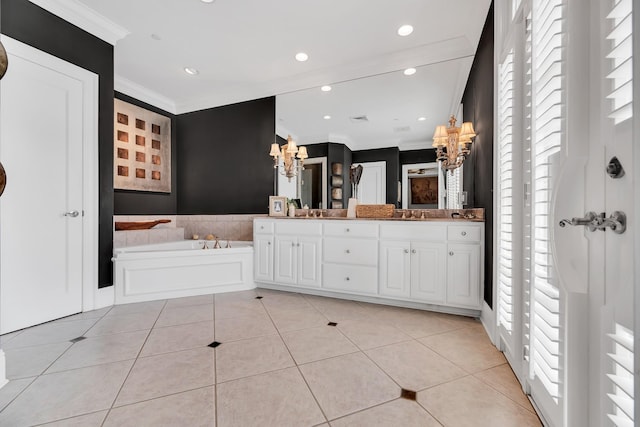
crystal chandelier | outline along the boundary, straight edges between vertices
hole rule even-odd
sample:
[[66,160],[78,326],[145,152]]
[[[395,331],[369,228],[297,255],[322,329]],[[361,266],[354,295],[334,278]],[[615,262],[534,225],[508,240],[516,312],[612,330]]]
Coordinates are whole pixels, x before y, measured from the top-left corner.
[[274,160],[274,168],[276,169],[280,168],[280,174],[287,177],[290,182],[293,177],[297,176],[304,167],[304,161],[308,156],[306,147],[302,146],[298,147],[290,135],[288,135],[287,144],[280,146],[276,143],[272,143],[270,154]]
[[441,162],[443,170],[453,170],[461,166],[466,158],[470,153],[470,145],[473,141],[472,140],[476,135],[471,122],[464,122],[461,127],[456,127],[456,118],[452,115],[449,121],[449,127],[442,125],[437,126],[433,138],[433,147],[437,148],[437,160]]

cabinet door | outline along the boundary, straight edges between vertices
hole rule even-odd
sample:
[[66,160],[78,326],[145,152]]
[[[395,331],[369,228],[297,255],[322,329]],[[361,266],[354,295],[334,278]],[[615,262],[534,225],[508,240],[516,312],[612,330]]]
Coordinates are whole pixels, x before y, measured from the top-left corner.
[[258,235],[257,233],[254,237],[254,280],[272,282],[273,280],[273,267],[274,263],[273,252],[273,235]]
[[321,286],[321,237],[299,237],[297,245],[298,255],[298,284],[304,286],[317,287]]
[[380,283],[379,294],[384,296],[407,297],[410,295],[410,243],[399,241],[380,241]]
[[274,281],[278,283],[287,284],[297,284],[297,238],[292,236],[277,236],[275,239],[275,260]]
[[472,308],[480,308],[480,292],[479,261],[480,249],[478,245],[453,244],[449,244],[447,258],[447,303],[454,305],[464,306]]
[[446,290],[446,244],[442,243],[424,242],[412,242],[411,247],[411,294],[412,298],[426,302],[442,304],[445,300]]

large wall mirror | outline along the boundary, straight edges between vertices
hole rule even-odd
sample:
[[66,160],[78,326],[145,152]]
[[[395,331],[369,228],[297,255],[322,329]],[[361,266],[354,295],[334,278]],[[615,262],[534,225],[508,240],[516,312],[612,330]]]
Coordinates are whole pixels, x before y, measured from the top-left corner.
[[[342,145],[353,154],[354,163],[362,163],[358,159],[371,159],[371,163],[385,160],[373,158],[377,150],[391,148],[397,149],[395,165],[386,165],[387,180],[398,188],[388,184],[386,200],[401,207],[418,206],[437,208],[444,207],[445,175],[437,170],[437,162],[425,166],[424,155],[413,154],[432,149],[432,138],[436,126],[446,123],[451,114],[456,114],[461,123],[461,100],[473,59],[470,54],[456,58],[415,67],[415,72],[407,74],[404,69],[344,82],[330,84],[330,88],[315,87],[276,96],[276,134],[284,140],[290,134],[299,146],[308,146],[310,158],[304,163],[309,165],[310,172],[304,172],[301,180],[293,178],[291,183],[279,177],[278,194],[293,198],[303,198],[301,191],[306,193],[322,187],[321,206],[330,207],[327,203],[331,189],[331,159],[327,160],[327,149],[322,147],[328,143],[334,151],[336,144]],[[415,186],[423,188],[424,197],[411,199],[411,181]],[[320,176],[315,165],[325,159],[325,170]],[[345,200],[350,193],[348,175],[345,175]],[[394,189],[394,193],[389,195],[389,188]],[[348,170],[351,158],[344,168]],[[314,152],[319,154],[316,160]]]

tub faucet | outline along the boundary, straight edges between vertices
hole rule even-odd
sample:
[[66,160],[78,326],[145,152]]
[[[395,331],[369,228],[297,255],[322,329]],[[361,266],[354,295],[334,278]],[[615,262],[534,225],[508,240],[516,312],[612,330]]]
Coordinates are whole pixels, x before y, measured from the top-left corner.
[[231,248],[230,240],[227,239],[226,249],[227,248]]
[[215,242],[214,249],[218,249],[221,248],[218,238],[219,237],[216,237]]

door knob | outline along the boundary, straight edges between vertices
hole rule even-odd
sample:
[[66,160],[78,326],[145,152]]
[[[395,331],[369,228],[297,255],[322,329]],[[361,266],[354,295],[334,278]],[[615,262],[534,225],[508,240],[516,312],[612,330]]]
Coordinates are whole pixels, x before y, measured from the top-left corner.
[[626,228],[626,216],[624,212],[618,211],[614,211],[609,218],[603,218],[597,228],[604,231],[608,226],[615,234],[621,234],[625,232]]
[[588,230],[592,232],[599,228],[602,223],[604,219],[605,214],[603,212],[599,215],[592,211],[585,213],[585,217],[581,218],[577,217],[574,217],[570,220],[564,219],[559,222],[559,226],[564,228],[568,225],[575,226],[586,226]]
[[65,211],[64,216],[73,217],[77,217],[79,214],[79,212],[75,210],[73,211],[66,212]]

